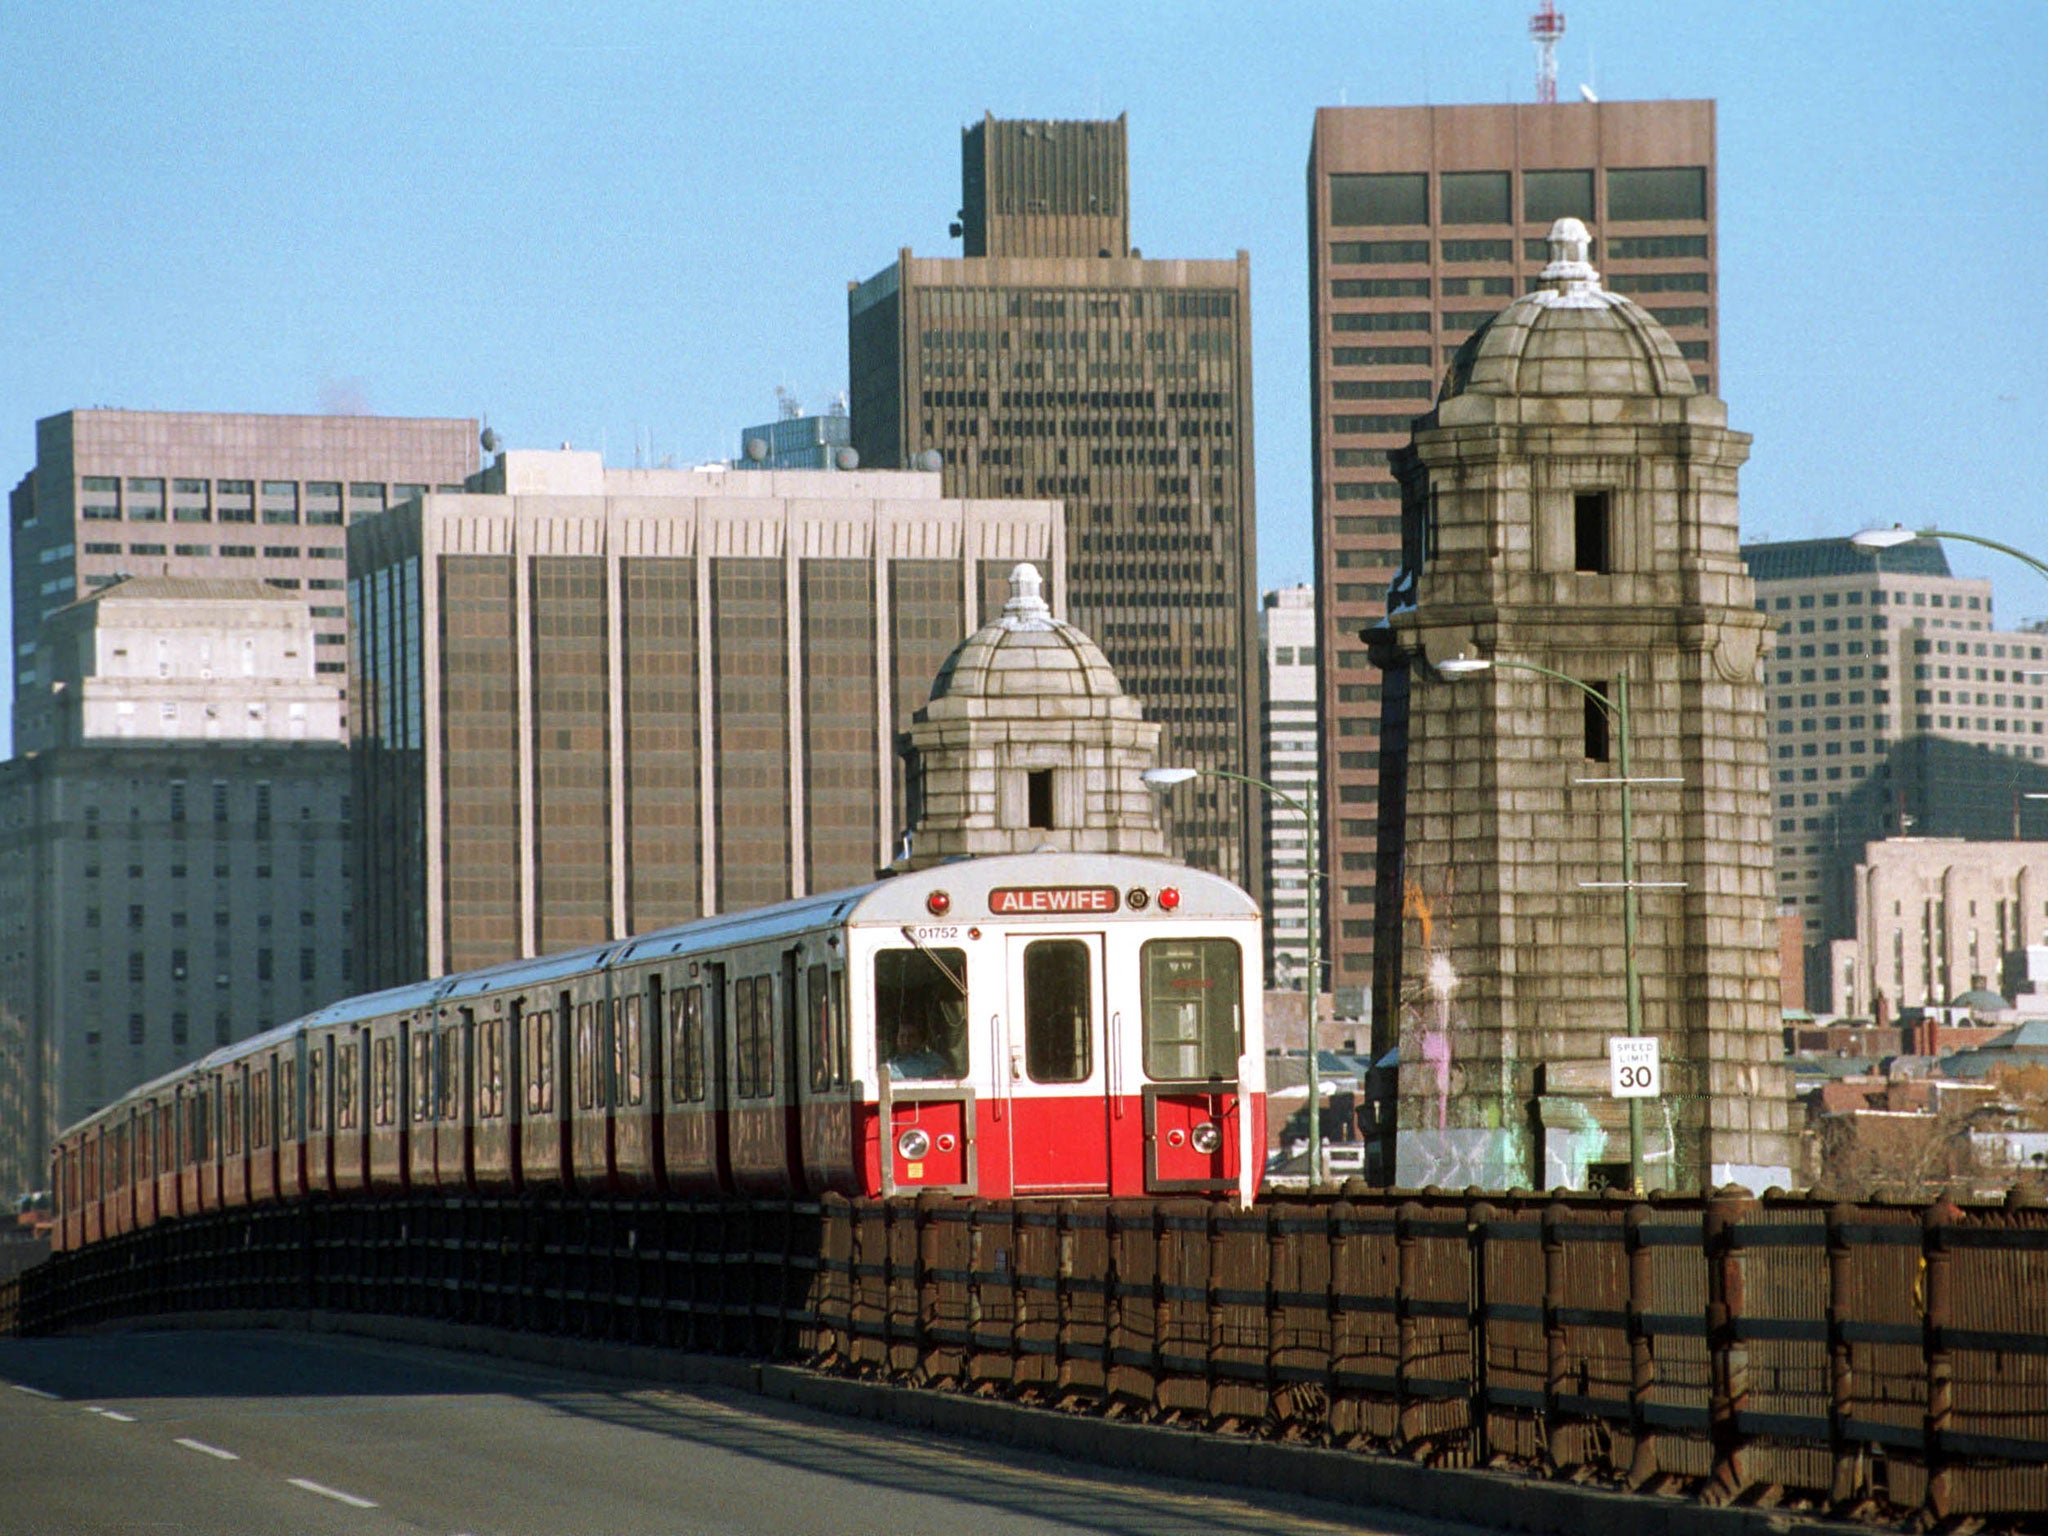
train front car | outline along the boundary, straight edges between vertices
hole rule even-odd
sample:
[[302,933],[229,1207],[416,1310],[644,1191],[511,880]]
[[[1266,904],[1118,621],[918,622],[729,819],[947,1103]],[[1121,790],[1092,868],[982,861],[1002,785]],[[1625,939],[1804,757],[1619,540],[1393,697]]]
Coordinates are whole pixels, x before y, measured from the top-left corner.
[[854,1015],[856,1131],[868,1189],[889,1195],[934,1189],[986,1196],[1118,1196],[1235,1192],[1247,1203],[1257,1190],[1265,1140],[1259,908],[1249,895],[1226,880],[1178,865],[1130,857],[1043,853],[971,860],[898,876],[866,893],[848,915],[848,991]]

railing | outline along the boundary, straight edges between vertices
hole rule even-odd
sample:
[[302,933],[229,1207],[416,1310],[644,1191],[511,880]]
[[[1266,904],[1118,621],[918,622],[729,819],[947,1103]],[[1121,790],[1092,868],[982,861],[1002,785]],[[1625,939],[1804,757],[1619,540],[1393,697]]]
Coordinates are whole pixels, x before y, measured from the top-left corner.
[[609,1201],[424,1197],[225,1212],[162,1225],[56,1259],[0,1290],[0,1325],[31,1333],[167,1312],[309,1308],[382,1313],[776,1359],[946,1389],[989,1392],[1085,1411],[1375,1451],[1447,1466],[1502,1466],[1721,1503],[1756,1502],[1882,1519],[2022,1518],[2048,1512],[2048,1213],[2032,1205],[1828,1205],[1802,1200],[1467,1196],[1430,1193],[1272,1202],[1248,1211],[1213,1202]]

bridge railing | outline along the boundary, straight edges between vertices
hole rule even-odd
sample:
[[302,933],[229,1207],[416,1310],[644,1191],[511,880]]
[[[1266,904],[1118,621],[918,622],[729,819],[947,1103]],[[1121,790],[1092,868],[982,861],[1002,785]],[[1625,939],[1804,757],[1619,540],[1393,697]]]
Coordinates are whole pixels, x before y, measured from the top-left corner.
[[2031,1205],[1841,1204],[1739,1195],[1640,1202],[1583,1196],[1471,1196],[1432,1191],[1273,1201],[1248,1211],[1209,1201],[704,1201],[422,1196],[217,1213],[158,1226],[56,1258],[0,1291],[0,1327],[32,1333],[172,1312],[311,1308],[386,1314],[783,1360],[944,1389],[993,1393],[1085,1411],[1381,1452],[1448,1466],[1498,1465],[1723,1503],[1743,1500],[1887,1519],[2035,1516],[2048,1511],[2048,1213]]

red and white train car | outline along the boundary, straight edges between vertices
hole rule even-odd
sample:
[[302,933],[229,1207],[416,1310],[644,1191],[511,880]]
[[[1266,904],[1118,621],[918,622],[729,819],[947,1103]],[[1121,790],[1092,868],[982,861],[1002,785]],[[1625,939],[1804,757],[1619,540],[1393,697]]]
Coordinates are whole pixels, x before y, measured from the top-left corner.
[[757,1194],[954,1192],[992,1197],[1255,1193],[1265,1142],[1259,910],[1239,887],[1188,867],[1129,857],[1043,853],[965,861],[757,911],[711,918],[617,943],[436,979],[336,1003],[145,1086],[63,1134],[54,1153],[58,1244],[70,1248],[169,1216],[306,1195],[512,1189]]

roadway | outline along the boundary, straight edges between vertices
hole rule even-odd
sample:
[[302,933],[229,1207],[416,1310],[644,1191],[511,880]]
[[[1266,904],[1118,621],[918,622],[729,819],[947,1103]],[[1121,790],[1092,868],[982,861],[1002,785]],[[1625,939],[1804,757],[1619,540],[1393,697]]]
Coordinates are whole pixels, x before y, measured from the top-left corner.
[[197,1330],[0,1341],[0,1444],[6,1457],[0,1536],[92,1536],[174,1530],[192,1536],[385,1536],[635,1536],[639,1533],[859,1533],[1030,1536],[1093,1531],[1118,1536],[1325,1536],[1361,1532],[1464,1536],[1469,1527],[1087,1467],[1048,1456],[831,1416],[735,1391],[643,1387],[618,1380],[347,1336]]

